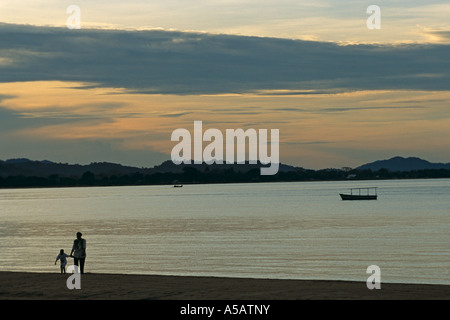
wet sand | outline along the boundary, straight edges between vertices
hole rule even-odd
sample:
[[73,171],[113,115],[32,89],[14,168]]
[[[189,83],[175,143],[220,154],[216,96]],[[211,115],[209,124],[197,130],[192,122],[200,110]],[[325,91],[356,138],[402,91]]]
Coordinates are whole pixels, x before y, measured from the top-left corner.
[[204,277],[142,275],[102,274],[81,274],[81,289],[69,290],[66,285],[67,280],[72,274],[44,273],[0,272],[0,300],[7,300],[425,300],[450,300],[450,285],[402,284],[381,284],[381,290],[368,290],[365,282],[306,280],[282,280]]

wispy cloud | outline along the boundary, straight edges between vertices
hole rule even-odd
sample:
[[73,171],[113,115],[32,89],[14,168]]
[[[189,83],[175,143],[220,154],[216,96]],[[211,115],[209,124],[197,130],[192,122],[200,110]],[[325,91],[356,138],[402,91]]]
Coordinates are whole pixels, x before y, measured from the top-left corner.
[[[169,0],[154,0],[150,1],[132,0],[124,2],[100,0],[77,0],[76,4],[81,7],[83,28],[101,28],[131,30],[147,30],[151,29],[192,31],[222,34],[226,33],[243,35],[352,43],[373,43],[414,42],[433,41],[432,37],[424,36],[421,32],[421,27],[432,28],[448,26],[449,3],[444,0],[429,0],[425,2],[416,0],[399,0],[393,1],[379,0],[375,3],[382,8],[382,29],[375,32],[368,31],[365,24],[367,18],[366,9],[372,3],[362,2],[358,0],[319,0],[315,1],[285,0],[270,1],[266,0]],[[73,3],[59,0],[2,0],[0,4],[1,22],[53,26],[64,26],[67,18],[66,7]]]
[[158,115],[161,117],[172,118],[176,118],[184,116],[193,113],[191,112],[179,112],[175,113],[170,113]]

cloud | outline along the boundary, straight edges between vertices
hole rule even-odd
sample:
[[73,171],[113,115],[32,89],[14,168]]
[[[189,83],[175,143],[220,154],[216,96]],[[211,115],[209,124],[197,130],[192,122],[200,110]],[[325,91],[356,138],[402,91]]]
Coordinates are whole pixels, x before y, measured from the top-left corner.
[[450,30],[427,30],[423,32],[423,35],[430,41],[436,43],[446,44],[450,44]]
[[11,95],[6,95],[0,94],[0,103],[5,100],[15,98],[15,96]]
[[325,108],[317,110],[311,110],[311,112],[315,112],[314,111],[319,113],[324,112],[326,113],[331,112],[349,112],[365,110],[374,110],[391,109],[395,110],[404,109],[424,109],[428,107],[424,106],[414,106],[410,105],[412,106],[377,106],[363,107],[365,106],[359,107],[345,107]]
[[49,125],[62,124],[75,121],[76,119],[71,119],[67,117],[56,117],[48,116],[47,114],[38,116],[30,116],[26,113],[19,111],[11,110],[7,108],[0,106],[0,133],[6,135],[11,132],[16,132],[21,130],[25,128],[30,130],[36,128]]
[[285,145],[315,145],[328,144],[335,143],[332,141],[299,141],[301,142],[295,141],[284,142]]
[[176,113],[172,113],[164,114],[159,115],[160,117],[173,118],[181,117],[185,115],[191,114],[193,112],[180,112]]
[[[450,88],[450,45],[353,45],[341,46],[337,44],[309,41],[179,32],[159,31],[135,31],[53,28],[0,24],[0,56],[12,63],[0,64],[0,82],[54,80],[89,83],[93,86],[123,88],[129,92],[175,94],[202,94],[241,93],[262,90],[296,90],[303,95],[310,90],[328,92],[355,90],[405,89],[418,90],[446,90]],[[422,74],[435,75],[426,77]]]

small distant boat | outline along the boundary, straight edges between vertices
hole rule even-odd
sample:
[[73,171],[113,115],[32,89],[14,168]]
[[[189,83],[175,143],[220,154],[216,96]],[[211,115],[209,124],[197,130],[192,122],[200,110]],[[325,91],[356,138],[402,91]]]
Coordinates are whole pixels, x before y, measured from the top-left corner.
[[340,196],[342,200],[377,200],[377,187],[369,187],[367,188],[350,188],[350,194],[346,194],[340,193]]
[[183,187],[183,185],[177,184],[176,185],[175,183],[174,188],[179,188]]

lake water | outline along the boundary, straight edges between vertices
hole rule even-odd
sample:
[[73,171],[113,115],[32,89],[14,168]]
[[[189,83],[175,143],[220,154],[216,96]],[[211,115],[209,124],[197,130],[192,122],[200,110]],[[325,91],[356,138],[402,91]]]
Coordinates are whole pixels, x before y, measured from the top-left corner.
[[[283,183],[194,185],[177,188],[170,186],[154,186],[0,190],[0,242],[1,248],[0,271],[59,272],[59,267],[53,264],[60,248],[69,253],[77,231],[81,231],[87,242],[86,272],[107,273],[220,276],[289,279],[326,279],[366,281],[369,275],[365,272],[370,264],[381,267],[381,282],[394,282],[450,284],[450,179],[434,179],[430,180],[405,180]],[[379,198],[375,201],[341,201],[338,194],[352,187],[366,187],[377,186]]]

